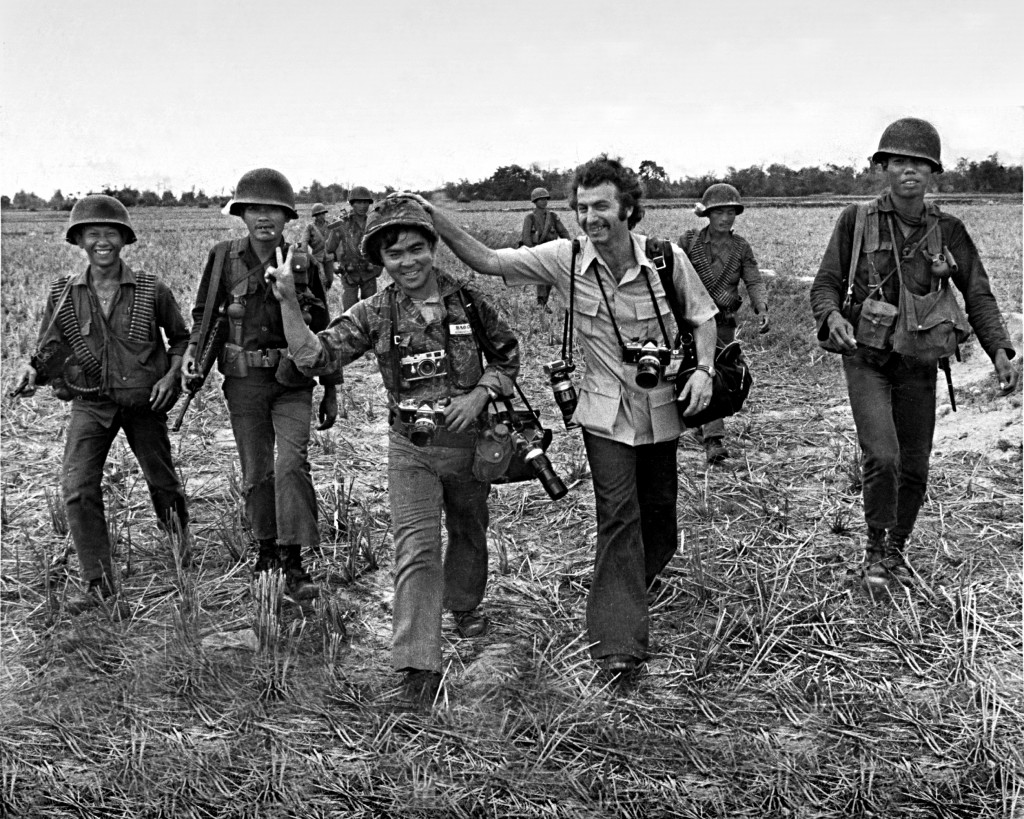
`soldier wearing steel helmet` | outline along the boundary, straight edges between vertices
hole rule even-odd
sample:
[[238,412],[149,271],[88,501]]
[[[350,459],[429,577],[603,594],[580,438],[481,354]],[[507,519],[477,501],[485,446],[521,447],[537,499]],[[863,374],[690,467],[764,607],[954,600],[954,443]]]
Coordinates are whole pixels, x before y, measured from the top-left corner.
[[65,235],[66,241],[81,248],[89,264],[81,272],[55,280],[50,290],[39,336],[39,351],[21,374],[16,394],[31,396],[39,384],[51,383],[57,396],[72,402],[62,466],[62,488],[71,536],[78,555],[81,575],[87,586],[83,595],[70,598],[66,609],[74,615],[109,601],[122,613],[102,495],[103,465],[118,431],[122,430],[142,469],[160,527],[177,539],[178,560],[187,565],[192,555],[186,501],[171,455],[166,414],[179,395],[179,372],[189,333],[172,292],[158,277],[131,267],[120,258],[124,247],[137,241],[127,209],[110,195],[88,195],[74,204]]
[[[473,465],[480,418],[490,399],[511,394],[519,368],[518,340],[485,294],[434,265],[438,236],[427,213],[413,200],[395,197],[380,201],[369,212],[361,251],[374,265],[383,265],[394,282],[382,291],[356,304],[319,335],[302,323],[287,259],[270,273],[276,277],[275,292],[282,304],[290,355],[304,373],[329,373],[373,350],[388,394],[390,419],[388,479],[395,547],[394,632],[392,658],[394,669],[404,673],[403,698],[415,704],[431,704],[441,679],[442,607],[452,611],[458,634],[466,638],[484,634],[489,621],[479,608],[487,581],[488,484],[474,477]],[[479,331],[489,342],[484,366],[466,302],[475,306]],[[409,418],[412,407],[421,419],[424,408],[437,427],[431,438]],[[449,543],[443,557],[440,531],[443,509]],[[428,375],[416,362],[431,362]]]
[[[733,185],[719,183],[709,186],[694,209],[697,216],[708,218],[709,224],[701,230],[690,229],[680,237],[678,243],[693,264],[702,282],[718,308],[716,319],[718,345],[723,346],[735,340],[737,323],[736,315],[742,303],[738,285],[742,281],[759,321],[760,333],[766,333],[769,328],[766,289],[752,250],[747,240],[733,231],[736,217],[745,210],[739,192]],[[708,463],[715,464],[729,457],[728,449],[724,446],[725,420],[719,419],[700,428]]]
[[[276,264],[276,250],[287,248],[283,234],[286,223],[297,218],[293,188],[282,173],[265,167],[244,173],[226,210],[246,223],[247,237],[219,243],[211,250],[201,278],[193,312],[193,331],[182,365],[182,380],[196,378],[196,350],[203,347],[204,317],[211,298],[210,313],[226,315],[228,331],[218,361],[232,426],[241,464],[246,514],[259,547],[254,573],[283,569],[288,592],[298,602],[316,597],[319,591],[303,564],[302,552],[319,544],[316,499],[307,456],[314,380],[299,372],[287,355],[281,307],[265,280],[265,271]],[[325,292],[313,261],[302,289],[304,315],[314,332],[325,328],[329,321]],[[318,412],[320,430],[332,427],[338,412],[334,377],[322,377],[323,395]],[[212,280],[218,283],[211,294]]]
[[[942,172],[940,136],[931,123],[907,117],[887,126],[871,159],[882,166],[890,187],[872,202],[848,206],[840,215],[811,290],[811,304],[818,328],[818,339],[827,350],[840,353],[862,454],[863,504],[868,533],[863,564],[853,573],[870,589],[913,584],[918,577],[908,561],[907,545],[925,496],[935,420],[937,364],[950,355],[969,324],[992,361],[1002,394],[1015,390],[1019,379],[1014,350],[976,248],[964,224],[925,198],[934,176]],[[966,319],[948,288],[949,281],[961,292],[967,313]],[[925,306],[932,318],[911,320],[911,312]]]
[[333,261],[327,259],[326,247],[330,231],[327,222],[328,208],[322,203],[315,203],[310,211],[314,221],[308,225],[303,235],[303,239],[310,252],[320,265],[323,275],[323,282],[325,289],[329,290],[333,283],[334,277],[334,266]]
[[365,186],[354,186],[349,193],[349,202],[351,210],[329,226],[330,232],[326,248],[327,258],[336,261],[338,274],[342,283],[342,304],[345,311],[361,299],[367,298],[377,292],[377,279],[381,272],[381,267],[366,259],[360,251],[361,242],[366,228],[368,211],[373,202],[372,194]]
[[[567,239],[571,237],[556,213],[548,209],[550,194],[545,187],[535,187],[530,196],[535,208],[525,216],[522,228],[520,246],[533,247],[560,238]],[[536,288],[537,304],[550,312],[548,305],[551,289],[551,285],[538,285]]]

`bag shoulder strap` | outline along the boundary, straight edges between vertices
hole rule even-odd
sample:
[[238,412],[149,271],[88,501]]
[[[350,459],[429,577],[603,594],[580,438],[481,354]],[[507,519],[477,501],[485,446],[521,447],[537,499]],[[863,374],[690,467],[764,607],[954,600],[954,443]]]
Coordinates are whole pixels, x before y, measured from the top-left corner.
[[400,339],[398,316],[397,296],[395,286],[391,285],[388,289],[388,304],[390,323],[390,337],[389,354],[391,361],[393,382],[391,386],[392,393],[396,400],[399,398],[401,390],[400,365],[400,359],[398,351]]
[[846,303],[851,302],[853,292],[856,269],[864,242],[865,227],[869,210],[873,204],[875,217],[872,221],[876,235],[878,230],[877,206],[874,202],[857,204],[856,214],[847,281]]
[[[677,291],[674,282],[674,254],[669,241],[648,237],[645,252],[648,257],[654,264],[671,310],[676,321],[678,334],[682,336],[684,325],[684,304]],[[693,232],[688,230],[687,235]]]

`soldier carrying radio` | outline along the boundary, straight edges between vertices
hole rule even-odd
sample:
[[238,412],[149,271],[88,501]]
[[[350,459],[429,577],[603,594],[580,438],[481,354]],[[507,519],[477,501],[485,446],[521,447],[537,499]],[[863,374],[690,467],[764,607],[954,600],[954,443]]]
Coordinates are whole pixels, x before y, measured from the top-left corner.
[[337,266],[337,273],[342,283],[342,309],[347,310],[358,301],[377,293],[377,279],[381,272],[381,266],[366,259],[360,251],[361,243],[367,224],[367,214],[373,202],[372,194],[365,186],[354,186],[349,193],[349,203],[352,210],[328,226],[330,231],[326,247],[327,261],[333,260]]
[[[227,207],[229,214],[240,217],[248,229],[247,237],[218,243],[210,252],[202,275],[194,307],[192,336],[182,363],[182,377],[185,388],[206,374],[197,371],[197,356],[209,346],[208,334],[223,327],[217,360],[241,464],[246,514],[259,547],[254,573],[282,569],[288,594],[298,602],[318,596],[319,590],[303,566],[302,550],[318,545],[317,504],[307,455],[314,381],[297,370],[287,354],[281,307],[264,279],[264,272],[276,263],[275,251],[287,248],[283,235],[286,222],[297,218],[293,187],[279,171],[261,168],[243,174]],[[325,291],[316,262],[303,252],[302,256],[308,263],[298,284],[303,318],[315,332],[326,327],[329,320]],[[338,413],[335,379],[326,375],[320,379],[324,391],[318,412],[321,431],[333,425]]]
[[[918,579],[906,557],[906,546],[925,496],[936,413],[937,364],[945,369],[972,327],[993,363],[1002,395],[1015,390],[1020,374],[1010,361],[1016,356],[974,244],[963,223],[924,198],[933,178],[942,171],[939,134],[928,121],[907,117],[888,125],[871,160],[883,166],[890,188],[873,201],[848,206],[840,215],[809,294],[820,341],[829,352],[840,352],[861,451],[864,513],[867,526],[867,541],[863,563],[856,573],[869,590],[912,584]],[[950,280],[964,296],[966,319],[949,287]]]
[[[458,633],[465,638],[484,634],[489,620],[479,608],[487,580],[488,483],[475,478],[473,466],[483,416],[490,401],[511,394],[519,368],[518,341],[485,294],[457,281],[434,264],[438,236],[427,213],[410,198],[388,198],[376,204],[368,215],[362,250],[368,262],[384,267],[394,281],[381,292],[355,305],[319,335],[302,322],[288,257],[267,275],[276,278],[274,292],[281,304],[290,356],[304,373],[329,373],[373,350],[389,397],[390,419],[388,480],[395,550],[393,667],[404,674],[403,697],[409,704],[429,705],[435,700],[441,677],[441,606],[452,611]],[[443,508],[448,532],[448,547],[443,560],[440,533]]]
[[186,566],[192,554],[185,497],[172,458],[166,414],[179,395],[179,371],[189,334],[174,296],[165,283],[150,273],[132,268],[120,258],[124,247],[137,241],[127,210],[119,200],[105,195],[88,195],[74,204],[65,236],[66,241],[81,248],[89,263],[82,272],[54,280],[45,308],[37,352],[22,373],[15,394],[31,396],[38,385],[51,384],[57,397],[72,402],[62,466],[62,488],[70,530],[87,590],[67,602],[68,613],[77,614],[110,601],[119,614],[125,611],[118,588],[102,494],[103,465],[118,431],[122,429],[145,477],[160,528],[179,541],[179,561]]

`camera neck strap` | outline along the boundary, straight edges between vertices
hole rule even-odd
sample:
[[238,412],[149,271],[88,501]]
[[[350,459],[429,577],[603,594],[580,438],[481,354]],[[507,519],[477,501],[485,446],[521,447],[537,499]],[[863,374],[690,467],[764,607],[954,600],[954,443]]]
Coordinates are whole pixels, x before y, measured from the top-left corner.
[[573,239],[571,243],[570,284],[569,305],[564,315],[561,355],[561,359],[572,365],[573,319],[575,300],[575,288],[577,260],[580,252],[580,243],[579,239]]
[[680,297],[674,282],[674,256],[669,242],[648,237],[645,252],[658,274],[670,308],[675,318],[680,343],[684,336],[685,321],[684,302]]

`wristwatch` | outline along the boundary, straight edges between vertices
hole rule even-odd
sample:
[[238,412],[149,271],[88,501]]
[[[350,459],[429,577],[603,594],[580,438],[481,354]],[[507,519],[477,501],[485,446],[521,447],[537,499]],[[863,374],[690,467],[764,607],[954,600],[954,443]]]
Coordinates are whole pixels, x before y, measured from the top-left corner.
[[700,370],[705,372],[708,374],[709,378],[713,379],[715,375],[715,369],[713,365],[698,364],[695,368],[695,370]]
[[493,401],[497,401],[501,395],[491,386],[483,385],[488,394],[489,400]]

